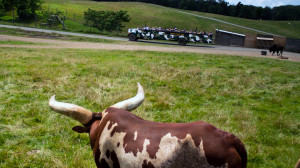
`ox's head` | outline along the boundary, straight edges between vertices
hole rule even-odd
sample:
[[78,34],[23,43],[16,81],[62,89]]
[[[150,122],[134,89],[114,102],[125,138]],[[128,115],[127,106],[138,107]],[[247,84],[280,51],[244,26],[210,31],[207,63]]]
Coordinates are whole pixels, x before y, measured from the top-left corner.
[[[59,102],[55,100],[55,95],[54,95],[50,98],[49,103],[49,105],[54,111],[72,118],[80,122],[84,127],[80,126],[77,126],[73,127],[73,130],[79,133],[90,133],[91,129],[91,126],[96,122],[100,122],[102,118],[102,113],[95,113],[80,106],[74,104],[66,103]],[[138,82],[138,91],[135,97],[122,101],[111,106],[112,107],[129,111],[131,111],[135,109],[141,105],[144,99],[144,91],[141,85]]]

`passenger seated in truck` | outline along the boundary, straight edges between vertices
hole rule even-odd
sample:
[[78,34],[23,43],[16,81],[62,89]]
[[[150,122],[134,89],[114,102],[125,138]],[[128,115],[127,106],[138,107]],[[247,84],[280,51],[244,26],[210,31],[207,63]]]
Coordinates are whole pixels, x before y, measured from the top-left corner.
[[210,32],[208,36],[209,39],[213,39],[213,34],[210,30]]
[[203,38],[203,33],[204,32],[200,31],[199,30],[198,35],[200,38]]

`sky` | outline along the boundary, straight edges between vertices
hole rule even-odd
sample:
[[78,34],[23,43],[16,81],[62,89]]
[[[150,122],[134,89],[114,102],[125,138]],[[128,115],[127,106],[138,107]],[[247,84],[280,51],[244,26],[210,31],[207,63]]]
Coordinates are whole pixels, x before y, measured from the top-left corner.
[[300,5],[300,0],[226,0],[225,1],[230,3],[228,4],[232,4],[235,5],[239,2],[241,2],[243,4],[248,5],[259,6],[263,7],[268,6],[272,8],[276,6],[287,5]]

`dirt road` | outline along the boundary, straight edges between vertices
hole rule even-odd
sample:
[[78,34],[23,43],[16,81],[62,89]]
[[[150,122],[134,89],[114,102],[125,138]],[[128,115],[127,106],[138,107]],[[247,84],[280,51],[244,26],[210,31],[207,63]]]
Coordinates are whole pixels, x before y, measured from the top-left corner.
[[[257,49],[241,48],[237,47],[233,47],[215,46],[215,48],[201,47],[178,46],[158,45],[142,44],[144,45],[134,42],[129,42],[125,44],[113,44],[105,43],[83,42],[67,41],[38,38],[26,37],[13,36],[5,35],[0,35],[0,41],[21,41],[33,43],[37,44],[23,45],[19,45],[1,44],[0,47],[8,47],[31,48],[61,48],[84,49],[90,49],[113,50],[134,50],[149,51],[172,52],[185,52],[194,53],[215,54],[219,54],[241,56],[260,57],[264,57],[269,58],[278,59],[277,56],[272,56],[268,52],[268,56],[260,56],[261,50]],[[283,55],[289,58],[288,61],[293,61],[300,62],[300,54],[296,53],[288,52],[284,52]]]

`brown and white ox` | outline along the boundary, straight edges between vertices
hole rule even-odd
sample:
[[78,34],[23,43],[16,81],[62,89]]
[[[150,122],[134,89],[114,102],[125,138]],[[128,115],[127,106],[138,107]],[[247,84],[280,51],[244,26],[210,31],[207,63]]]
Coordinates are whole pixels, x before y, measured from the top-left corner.
[[139,106],[144,101],[144,92],[142,87],[138,82],[138,92],[136,96],[132,98],[118,103],[108,108],[101,113],[94,113],[82,107],[73,104],[58,102],[55,100],[55,96],[52,96],[49,102],[49,106],[57,112],[73,118],[81,123],[85,127],[76,126],[72,129],[79,133],[89,133],[91,146],[97,167],[104,168],[112,167],[135,168],[202,168],[224,167],[235,168],[246,167],[247,161],[247,152],[242,142],[237,137],[230,133],[221,130],[205,122],[200,121],[189,123],[162,123],[145,120],[129,112]]

